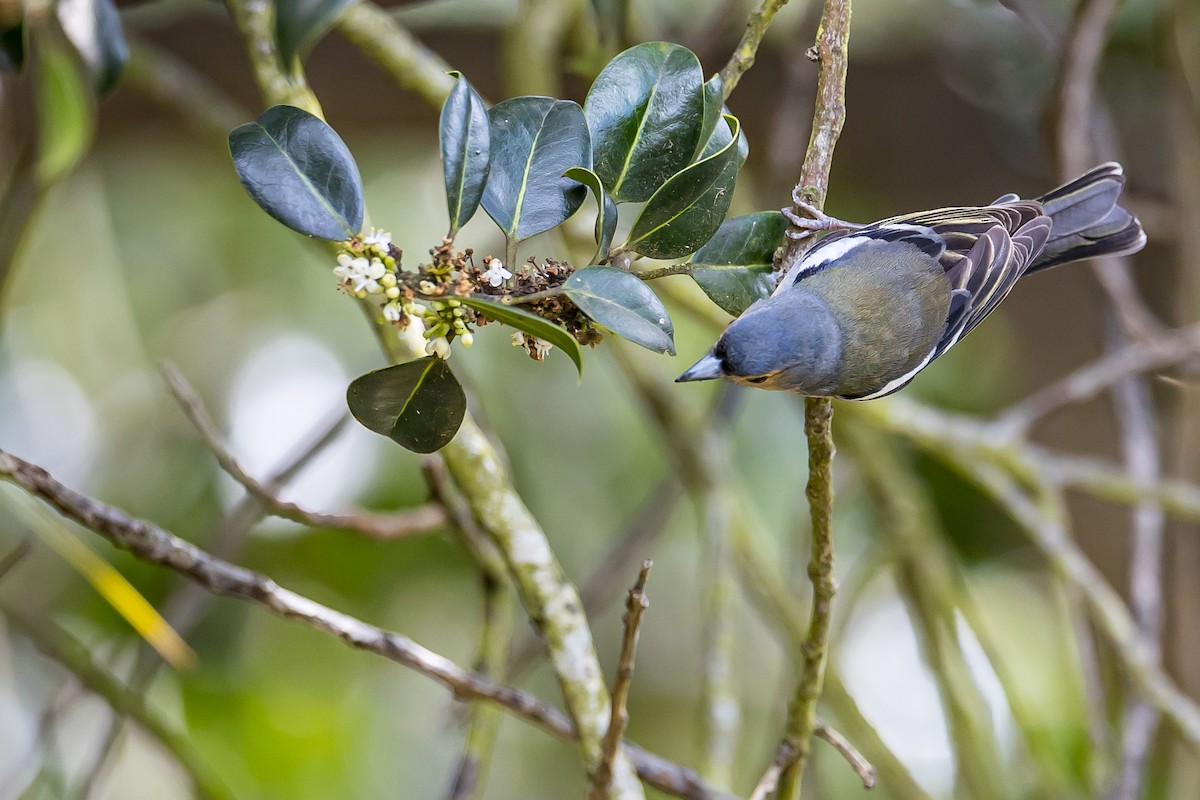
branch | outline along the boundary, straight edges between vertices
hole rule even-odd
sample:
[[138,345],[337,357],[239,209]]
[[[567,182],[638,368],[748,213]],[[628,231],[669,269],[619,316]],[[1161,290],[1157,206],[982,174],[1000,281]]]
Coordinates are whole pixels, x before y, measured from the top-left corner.
[[445,509],[435,502],[399,513],[383,514],[361,511],[350,513],[336,514],[308,511],[295,504],[281,500],[272,489],[249,475],[232,455],[214,421],[208,413],[197,393],[173,364],[167,362],[162,365],[162,371],[172,394],[216,458],[222,469],[241,485],[273,515],[315,528],[334,528],[353,531],[381,540],[395,539],[439,529],[447,523]]
[[727,63],[720,72],[724,99],[728,100],[743,74],[749,70],[755,62],[757,51],[776,13],[786,4],[789,0],[763,0],[760,6],[749,15],[743,36]]
[[1035,423],[1052,412],[1068,405],[1087,401],[1131,376],[1153,371],[1177,364],[1200,352],[1200,322],[1148,340],[1130,343],[1121,348],[1109,351],[1106,355],[1036,392],[1011,407],[996,418],[995,424],[1001,435],[1016,438],[1024,436]]
[[629,590],[626,606],[626,613],[623,618],[624,631],[617,672],[612,691],[612,705],[609,725],[602,742],[602,757],[593,779],[593,785],[589,793],[589,800],[602,800],[607,795],[612,778],[613,768],[629,718],[627,707],[628,696],[634,672],[634,660],[639,634],[642,614],[650,606],[645,594],[645,588],[653,562],[647,559],[643,564],[635,585]]
[[[458,699],[485,699],[555,736],[569,741],[577,738],[576,728],[567,716],[538,697],[468,671],[402,635],[369,624],[282,587],[264,575],[219,559],[153,524],[130,517],[127,513],[66,487],[41,468],[0,449],[0,480],[7,480],[46,502],[61,514],[107,539],[111,544],[143,560],[172,569],[215,593],[261,605],[281,618],[298,621],[314,629],[338,637],[349,646],[375,654],[408,667],[447,686]],[[706,785],[692,770],[679,766],[626,742],[622,749],[647,783],[669,794],[694,800],[727,800],[727,795]]]
[[391,74],[400,86],[415,92],[435,108],[439,109],[454,85],[454,79],[448,74],[452,68],[399,24],[391,14],[368,0],[361,0],[350,5],[337,21],[336,26],[344,37]]
[[[835,450],[832,435],[832,401],[828,398],[805,398],[805,431],[809,454],[809,473],[806,491],[811,515],[811,546],[808,573],[813,586],[812,608],[807,638],[802,649],[803,661],[800,677],[789,708],[784,737],[798,752],[795,761],[782,773],[779,795],[784,800],[797,800],[801,794],[801,781],[816,723],[815,707],[823,686],[832,614],[832,599],[836,589],[833,576],[832,506],[833,502],[832,463]],[[814,48],[820,65],[812,130],[796,191],[797,202],[801,196],[818,209],[824,205],[834,149],[845,121],[845,93],[851,14],[851,0],[825,0]],[[808,243],[790,238],[781,259],[781,276],[802,257]]]

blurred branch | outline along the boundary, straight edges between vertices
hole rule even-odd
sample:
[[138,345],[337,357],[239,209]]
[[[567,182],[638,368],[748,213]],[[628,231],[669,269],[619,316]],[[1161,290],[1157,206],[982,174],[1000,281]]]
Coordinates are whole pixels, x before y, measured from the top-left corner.
[[[832,534],[833,479],[832,464],[835,450],[832,435],[832,401],[828,398],[806,398],[804,427],[809,452],[807,492],[811,519],[811,544],[808,574],[813,586],[812,608],[808,634],[802,649],[803,663],[795,692],[789,706],[784,739],[796,751],[795,761],[782,772],[778,794],[784,800],[797,800],[801,794],[801,780],[809,752],[811,737],[816,725],[816,704],[823,687],[832,615],[832,601],[836,588],[833,577],[834,548]],[[825,0],[813,50],[820,63],[811,137],[796,187],[796,197],[802,196],[818,209],[824,205],[834,149],[846,118],[845,97],[851,17],[851,0]],[[790,238],[780,261],[784,272],[799,260],[809,243]]]
[[728,100],[743,74],[754,65],[757,51],[776,13],[786,4],[789,0],[763,0],[760,6],[749,15],[742,38],[727,63],[720,72],[724,99]]
[[291,105],[307,111],[319,117],[324,117],[319,102],[307,84],[301,69],[297,65],[295,73],[285,72],[282,68],[275,36],[275,7],[273,3],[262,0],[225,0],[226,6],[245,45],[255,79],[261,93],[268,105],[281,104]]
[[338,19],[336,25],[342,35],[393,76],[399,85],[418,94],[432,106],[439,109],[452,88],[455,79],[448,74],[452,68],[405,29],[391,14],[368,0],[359,0],[348,7]]
[[220,141],[224,148],[230,131],[254,116],[223,92],[211,81],[169,50],[155,46],[139,36],[129,35],[129,59],[122,77],[122,84],[146,96],[162,107],[176,114],[198,134]]
[[[209,800],[232,800],[233,796],[216,774],[200,758],[185,735],[173,729],[151,712],[140,695],[123,686],[95,663],[88,648],[47,621],[32,622],[6,609],[5,616],[15,628],[32,641],[36,648],[47,657],[60,664],[76,677],[85,688],[105,701],[116,713],[133,720],[168,751],[187,775],[199,797]],[[0,462],[6,457],[0,452]]]
[[607,795],[612,778],[613,767],[629,718],[627,706],[629,691],[634,673],[634,662],[642,615],[650,605],[645,593],[645,588],[653,562],[647,559],[642,565],[638,578],[628,594],[623,624],[624,633],[618,663],[617,671],[612,690],[612,703],[609,725],[602,741],[602,757],[593,777],[588,800],[602,800]]
[[392,514],[381,514],[363,511],[335,514],[308,511],[295,504],[281,500],[271,488],[261,483],[248,474],[231,454],[216,425],[196,392],[173,364],[167,362],[162,365],[162,372],[171,392],[216,458],[221,467],[274,515],[314,528],[326,527],[354,531],[376,539],[389,540],[427,532],[443,527],[446,522],[445,509],[435,503]]
[[[450,688],[457,698],[485,699],[561,739],[577,739],[576,727],[565,714],[535,696],[468,671],[402,635],[369,624],[282,587],[264,575],[219,559],[153,524],[133,518],[125,512],[66,487],[41,468],[0,449],[0,480],[7,480],[46,502],[61,514],[107,539],[111,544],[143,560],[177,571],[217,594],[259,604],[282,618],[298,621],[314,629],[338,637],[349,646],[379,655],[431,678]],[[666,793],[692,800],[728,797],[723,793],[709,787],[693,772],[625,742],[624,751],[645,781]]]
[[15,568],[32,550],[32,543],[27,539],[22,539],[15,548],[4,556],[0,561],[0,580],[3,580],[11,570]]
[[1004,437],[1022,438],[1035,423],[1052,412],[1066,406],[1087,401],[1131,376],[1156,370],[1185,361],[1200,352],[1200,322],[1150,339],[1125,344],[1027,397],[998,416],[994,424]]

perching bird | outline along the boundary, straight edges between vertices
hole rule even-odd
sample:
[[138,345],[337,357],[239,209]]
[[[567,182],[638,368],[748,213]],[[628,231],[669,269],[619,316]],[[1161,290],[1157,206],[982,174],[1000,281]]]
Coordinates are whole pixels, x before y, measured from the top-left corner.
[[1025,274],[1079,259],[1137,252],[1147,241],[1137,217],[1116,204],[1125,180],[1121,165],[1110,161],[1037,199],[1023,200],[1010,193],[986,207],[955,207],[904,215],[857,227],[817,214],[815,221],[784,211],[800,229],[856,228],[826,235],[787,272],[771,297],[757,301],[728,326],[710,353],[677,378],[677,382],[725,378],[767,389],[859,400],[874,399],[899,390],[982,321]]

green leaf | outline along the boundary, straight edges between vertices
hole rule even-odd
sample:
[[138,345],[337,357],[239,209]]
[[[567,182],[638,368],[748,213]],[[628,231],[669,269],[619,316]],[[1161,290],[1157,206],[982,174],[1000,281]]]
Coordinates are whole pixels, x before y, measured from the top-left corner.
[[114,88],[128,60],[128,49],[119,14],[112,0],[71,0],[57,3],[55,9],[63,30],[76,49],[87,71],[97,96],[103,96]]
[[288,70],[292,70],[298,58],[303,56],[331,27],[343,10],[351,4],[354,0],[277,0],[275,4],[276,10],[276,36],[281,64]]
[[580,375],[583,371],[582,350],[577,340],[564,328],[538,316],[514,306],[503,304],[476,294],[471,296],[455,298],[465,305],[491,319],[537,337],[561,349],[574,362]]
[[712,76],[703,86],[704,114],[701,132],[695,157],[699,159],[706,155],[705,150],[718,126],[722,115],[725,111],[723,92],[723,81],[719,73]]
[[14,22],[8,25],[0,26],[0,72],[20,73],[24,66],[26,53],[25,40],[25,25],[23,20],[19,18]]
[[358,169],[346,145],[331,127],[310,113],[291,106],[279,105],[266,110],[253,122],[240,126],[231,133],[229,139],[234,165],[245,188],[259,206],[278,221],[303,234],[333,241],[343,240],[360,232],[363,215],[363,189]]
[[70,171],[84,155],[91,142],[95,126],[95,103],[77,59],[65,41],[51,35],[37,36],[34,80],[37,102],[39,147],[37,178],[41,186],[49,185]]
[[673,176],[648,201],[630,232],[628,240],[620,249],[659,259],[679,258],[695,251],[717,231],[729,208],[737,175],[742,163],[738,145],[741,126],[735,117],[724,115],[728,130],[724,147]]
[[575,103],[547,97],[517,97],[499,103],[489,110],[491,154],[491,164],[482,199],[484,209],[511,240],[520,240],[555,227],[571,216],[586,199],[586,188],[575,181],[561,176],[571,166],[591,166],[590,140],[582,109]]
[[580,309],[597,323],[617,334],[652,351],[674,355],[673,326],[666,309],[655,293],[642,280],[627,272],[612,267],[593,266],[575,271],[567,281],[567,294]]
[[594,168],[617,202],[639,202],[647,200],[664,182],[690,162],[699,144],[704,112],[703,73],[697,58],[688,48],[664,42],[652,42],[638,45],[625,51],[609,62],[592,85],[584,105],[592,139]]
[[389,437],[407,449],[420,453],[432,453],[449,443],[461,425],[466,409],[466,398],[463,389],[444,360],[431,356],[367,373],[355,380],[348,387],[347,400],[350,411],[359,422],[372,431]]
[[694,254],[691,260],[693,278],[710,299],[729,314],[737,317],[756,300],[770,296],[776,286],[773,260],[776,249],[783,243],[787,222],[781,212],[765,211],[727,219],[709,241]]
[[595,238],[598,246],[596,254],[592,258],[592,263],[598,263],[606,259],[615,232],[618,219],[617,205],[606,191],[600,178],[591,170],[581,167],[574,167],[565,171],[564,176],[578,181],[588,187],[597,199],[599,209],[594,231]]
[[490,165],[490,142],[488,113],[485,103],[465,78],[458,73],[451,73],[458,78],[442,109],[439,130],[446,193],[450,219],[450,238],[454,237],[459,229],[469,221],[479,206]]

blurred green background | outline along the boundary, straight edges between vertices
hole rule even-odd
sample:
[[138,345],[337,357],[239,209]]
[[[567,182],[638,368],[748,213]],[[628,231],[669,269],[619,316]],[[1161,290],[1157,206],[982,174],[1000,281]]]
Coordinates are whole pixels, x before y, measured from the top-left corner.
[[[328,255],[259,212],[237,183],[222,136],[149,99],[138,79],[127,79],[101,107],[93,150],[39,207],[5,290],[0,339],[0,447],[37,463],[64,481],[205,546],[238,495],[165,390],[156,365],[170,359],[197,386],[251,474],[264,476],[342,406],[346,382],[382,362],[359,311],[335,290]],[[187,671],[161,670],[148,700],[183,730],[239,799],[443,797],[462,746],[462,709],[434,682],[243,603],[218,599],[190,638],[199,662]],[[1002,3],[983,0],[862,0],[855,4],[846,130],[836,153],[827,210],[860,221],[938,205],[986,202],[1007,191],[1036,195],[1054,184],[1042,117],[1058,57]],[[506,448],[517,483],[571,577],[583,582],[672,465],[662,438],[604,344],[590,354],[582,383],[560,352],[536,365],[492,325],[452,359],[482,416]],[[958,630],[1012,772],[995,797],[1086,797],[1085,722],[1069,639],[1037,555],[995,505],[935,460],[917,460],[1000,650],[1067,778],[1059,794],[1030,778],[1004,693],[969,627]],[[257,527],[238,561],[320,601],[406,635],[464,665],[472,661],[481,608],[477,568],[448,533],[387,543],[270,520]],[[1101,89],[1121,141],[1130,204],[1145,220],[1152,244],[1135,259],[1137,281],[1151,307],[1175,324],[1194,321],[1199,298],[1180,275],[1177,232],[1200,225],[1176,204],[1183,168],[1179,100],[1172,73],[1177,30],[1167,3],[1131,0],[1120,15],[1101,73]],[[372,219],[414,258],[438,242],[445,226],[435,109],[402,88],[335,32],[317,44],[305,67],[330,121],[356,154]],[[1027,281],[985,326],[921,376],[907,393],[946,409],[991,414],[1102,352],[1103,295],[1087,266],[1074,265]],[[954,764],[939,699],[893,579],[885,568],[844,604],[833,663],[866,716],[932,796],[952,797]],[[699,758],[699,528],[694,507],[682,502],[660,537],[630,560],[655,559],[631,705],[631,739],[686,764]],[[396,17],[491,99],[542,91],[580,100],[598,63],[582,29],[552,39],[537,25],[557,4],[546,0],[430,0],[398,6]],[[108,709],[0,624],[0,799],[17,797],[42,770],[37,797],[72,797],[108,726]],[[732,214],[783,206],[807,143],[816,71],[803,54],[815,31],[812,3],[792,0],[730,102],[752,144]],[[795,398],[749,392],[734,423],[734,471],[753,499],[757,529],[800,583],[804,574],[790,541],[806,526],[804,436]],[[0,602],[32,619],[52,618],[89,645],[97,661],[127,675],[141,643],[127,625],[53,550],[41,546],[0,582]],[[427,497],[417,457],[354,425],[284,493],[312,508],[405,508]],[[161,0],[122,9],[130,35],[183,59],[253,117],[261,109],[242,46],[219,5],[189,0]],[[775,743],[794,672],[782,645],[748,602],[737,602],[738,691],[744,706],[737,786],[752,786]],[[580,797],[584,781],[575,748],[505,718],[485,796],[498,799]],[[709,74],[723,65],[753,4],[737,0],[638,0],[631,25],[639,40],[668,39],[694,48]],[[1200,693],[1196,530],[1179,525],[1169,532],[1168,666],[1187,692]],[[133,725],[89,797],[156,800],[191,796],[181,772]],[[838,576],[852,576],[887,529],[851,463],[838,464]],[[1076,536],[1115,586],[1126,584],[1128,513],[1095,500],[1072,498]],[[679,359],[630,352],[696,420],[709,403],[711,387],[669,385],[712,342],[713,332],[685,311],[674,312]],[[1100,400],[1055,416],[1037,430],[1037,440],[1065,450],[1117,457],[1109,402]],[[1198,763],[1167,745],[1156,752],[1148,798],[1196,797]],[[177,589],[180,580],[80,533],[157,605]],[[817,743],[813,797],[856,797],[863,791],[839,757]],[[1188,388],[1157,382],[1165,441],[1180,450]],[[618,607],[592,618],[600,655],[610,677],[621,635]],[[480,254],[504,250],[498,233],[482,213],[458,237]],[[7,78],[0,99],[6,134],[22,127],[22,85]],[[565,241],[550,234],[525,243],[521,253],[570,257]],[[557,702],[554,678],[543,663],[519,684]],[[27,531],[0,508],[0,551],[12,551]],[[1056,30],[1069,23],[1069,2],[1033,3]],[[48,740],[38,737],[48,709],[62,707]],[[1177,458],[1171,468],[1186,479],[1200,476]],[[676,291],[707,301],[681,276]],[[591,227],[591,201],[573,223]]]

